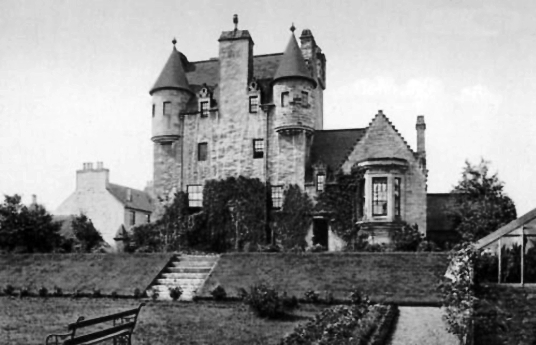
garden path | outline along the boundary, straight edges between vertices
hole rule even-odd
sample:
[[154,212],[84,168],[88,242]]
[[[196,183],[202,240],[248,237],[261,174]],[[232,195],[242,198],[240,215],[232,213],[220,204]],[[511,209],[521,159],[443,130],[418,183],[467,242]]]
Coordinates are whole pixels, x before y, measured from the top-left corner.
[[428,307],[399,307],[400,314],[389,344],[390,345],[457,345],[458,343],[454,335],[447,332],[445,323],[442,319],[443,312],[440,308]]

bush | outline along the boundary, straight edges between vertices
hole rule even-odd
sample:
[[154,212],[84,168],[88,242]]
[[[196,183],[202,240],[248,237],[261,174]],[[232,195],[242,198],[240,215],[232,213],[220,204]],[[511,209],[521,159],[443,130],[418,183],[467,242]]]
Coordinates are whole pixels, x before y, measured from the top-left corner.
[[38,291],[38,295],[41,297],[48,297],[48,290],[45,286],[41,286]]
[[298,300],[295,296],[289,297],[287,296],[286,292],[284,292],[282,297],[283,305],[286,311],[287,310],[292,310],[298,308],[299,305]]
[[156,301],[159,297],[159,291],[153,287],[150,292],[150,298],[154,301]]
[[285,313],[283,302],[275,288],[263,282],[250,286],[250,293],[245,297],[245,302],[258,316],[272,318],[272,319],[279,318]]
[[307,248],[306,250],[307,252],[311,252],[315,253],[318,252],[322,252],[327,251],[327,248],[319,244],[317,244]]
[[139,299],[139,298],[143,297],[144,293],[142,293],[142,292],[139,288],[135,288],[133,294],[133,295],[135,299]]
[[333,293],[330,291],[326,291],[324,294],[323,302],[328,305],[335,304],[335,299]]
[[78,298],[82,297],[82,291],[79,289],[75,289],[73,292],[72,296],[70,297],[74,298]]
[[53,291],[53,296],[58,297],[59,297],[63,296],[63,292],[61,288],[57,286],[54,286]]
[[308,291],[304,292],[304,299],[309,302],[313,303],[317,303],[319,300],[319,293],[314,291],[315,290],[306,290]]
[[114,299],[118,298],[118,292],[114,290],[114,291],[111,292],[111,297]]
[[217,285],[213,290],[212,288],[211,295],[213,296],[214,300],[222,300],[226,298],[227,296],[225,289],[220,285]]
[[92,292],[92,297],[97,298],[103,297],[102,296],[100,289],[98,289],[94,288]]
[[183,292],[182,288],[179,286],[175,286],[177,287],[169,288],[169,294],[173,301],[177,301],[179,299]]
[[6,284],[3,289],[3,293],[8,296],[9,296],[13,295],[15,290],[13,286],[10,284]]
[[248,294],[248,293],[244,288],[240,288],[238,289],[237,290],[237,295],[240,300],[245,300],[247,298]]
[[350,299],[352,303],[352,304],[357,305],[365,306],[366,307],[370,305],[371,304],[369,296],[365,294],[360,290],[354,287],[352,292],[350,294]]
[[19,291],[19,298],[28,297],[30,295],[30,291],[28,287],[21,287]]

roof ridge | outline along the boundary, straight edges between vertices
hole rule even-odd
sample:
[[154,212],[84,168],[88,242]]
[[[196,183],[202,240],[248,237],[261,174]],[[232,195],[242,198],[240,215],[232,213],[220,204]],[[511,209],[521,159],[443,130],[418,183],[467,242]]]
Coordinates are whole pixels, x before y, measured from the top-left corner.
[[337,129],[329,129],[315,130],[315,132],[323,132],[332,131],[330,132],[337,131],[352,131],[361,130],[365,130],[369,127],[365,127],[361,128],[355,128]]
[[108,183],[109,186],[117,186],[117,187],[129,189],[133,191],[136,191],[144,193],[148,195],[148,193],[140,189],[130,187],[122,185],[121,185],[114,183]]

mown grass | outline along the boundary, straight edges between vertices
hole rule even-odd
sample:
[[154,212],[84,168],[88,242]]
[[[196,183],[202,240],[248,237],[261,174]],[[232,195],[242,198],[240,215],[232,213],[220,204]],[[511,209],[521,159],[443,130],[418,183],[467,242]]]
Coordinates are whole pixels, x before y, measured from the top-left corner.
[[[297,324],[305,322],[323,309],[323,306],[303,305],[290,316],[282,320],[272,320],[259,318],[240,302],[208,302],[186,303],[157,301],[159,302],[148,301],[146,306],[142,308],[133,337],[133,345],[202,344],[277,344],[285,334],[290,333]],[[130,299],[120,299],[114,300],[105,298],[97,299],[83,298],[79,299],[61,298],[27,298],[23,299],[0,297],[0,344],[13,345],[23,345],[42,344],[49,333],[64,333],[68,323],[74,322],[80,315],[90,318],[109,314],[136,307],[141,301]]]
[[446,271],[448,262],[446,253],[306,253],[302,254],[284,253],[234,253],[221,255],[217,265],[201,291],[201,296],[210,296],[210,291],[217,285],[223,286],[229,296],[236,295],[240,288],[246,289],[261,279],[273,285],[280,291],[284,291],[299,298],[303,298],[305,291],[314,290],[323,294],[329,291],[337,300],[345,300],[354,287],[369,295],[376,302],[384,302],[402,304],[440,304],[442,299],[437,290],[437,284]]
[[171,257],[171,254],[7,254],[0,256],[0,288],[4,288],[5,284],[10,284],[17,288],[28,287],[35,292],[40,286],[44,286],[51,291],[55,285],[60,287],[64,293],[72,293],[75,289],[84,292],[90,292],[94,289],[100,289],[103,294],[109,294],[114,291],[123,295],[132,295],[135,288],[144,290],[164,267]]

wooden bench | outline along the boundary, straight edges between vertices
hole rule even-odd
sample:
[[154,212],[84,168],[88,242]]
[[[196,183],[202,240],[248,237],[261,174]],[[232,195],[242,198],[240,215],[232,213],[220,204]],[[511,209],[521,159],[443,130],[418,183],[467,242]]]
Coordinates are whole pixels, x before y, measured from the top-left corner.
[[[79,317],[77,321],[68,325],[68,329],[69,333],[61,334],[51,334],[46,337],[46,345],[86,345],[102,343],[104,341],[113,339],[113,345],[122,345],[131,344],[131,336],[136,324],[139,313],[141,309],[145,304],[141,303],[138,308],[132,309],[117,313],[87,320],[83,317]],[[113,320],[111,327],[94,331],[80,335],[77,334],[80,329],[105,323]]]

